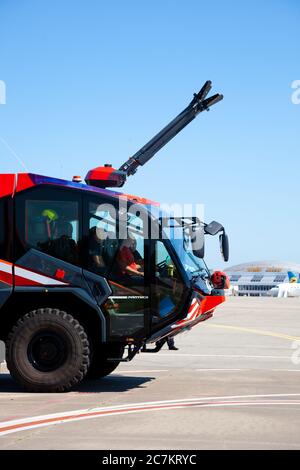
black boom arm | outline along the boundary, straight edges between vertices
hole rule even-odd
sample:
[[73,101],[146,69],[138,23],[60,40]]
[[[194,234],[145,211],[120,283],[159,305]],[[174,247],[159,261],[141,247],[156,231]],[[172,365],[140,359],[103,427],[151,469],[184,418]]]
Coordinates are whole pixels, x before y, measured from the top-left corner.
[[195,93],[193,98],[189,105],[174,119],[156,135],[146,144],[124,163],[124,164],[118,169],[126,174],[127,177],[135,173],[138,167],[143,165],[149,161],[154,155],[172,139],[185,127],[200,113],[205,110],[209,110],[210,107],[223,99],[223,95],[219,94],[216,94],[208,98],[206,98],[212,87],[212,81],[207,81],[198,93]]
[[136,171],[138,167],[143,165],[149,161],[154,155],[172,139],[200,113],[205,110],[209,110],[210,107],[223,99],[223,95],[217,94],[206,98],[212,87],[211,81],[207,81],[201,89],[193,98],[189,105],[174,119],[137,152],[124,163],[118,170],[107,164],[103,167],[98,167],[89,171],[85,179],[87,184],[103,188],[112,187],[119,187],[123,186],[128,176],[133,175]]

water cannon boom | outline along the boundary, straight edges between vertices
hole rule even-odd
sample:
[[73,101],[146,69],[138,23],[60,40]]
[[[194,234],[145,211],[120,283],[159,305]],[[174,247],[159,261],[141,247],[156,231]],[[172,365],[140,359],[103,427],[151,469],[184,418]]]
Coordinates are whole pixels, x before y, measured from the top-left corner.
[[185,109],[147,143],[131,157],[117,170],[113,168],[108,164],[103,167],[99,167],[89,171],[85,179],[86,183],[92,185],[104,188],[111,187],[119,187],[123,186],[128,176],[132,175],[136,172],[138,167],[142,166],[146,163],[163,147],[171,140],[199,114],[204,111],[208,111],[210,107],[217,103],[223,99],[223,95],[219,94],[206,98],[212,87],[212,81],[206,81],[200,91],[194,94],[193,99]]

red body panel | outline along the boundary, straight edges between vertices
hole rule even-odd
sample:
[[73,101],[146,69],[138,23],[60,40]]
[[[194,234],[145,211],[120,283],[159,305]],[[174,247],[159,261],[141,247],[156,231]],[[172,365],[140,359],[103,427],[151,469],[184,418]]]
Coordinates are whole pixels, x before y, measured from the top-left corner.
[[50,277],[46,275],[41,272],[39,273],[30,269],[25,268],[8,262],[4,260],[0,260],[0,281],[8,285],[13,286],[42,286],[50,284],[51,285],[68,285],[68,283],[57,277],[56,278]]
[[201,313],[206,313],[212,311],[220,304],[224,302],[225,302],[225,296],[220,296],[208,296],[203,299],[201,303]]
[[19,192],[29,188],[35,186],[35,184],[32,180],[29,174],[25,173],[21,173],[17,175],[17,183],[16,192]]
[[15,186],[16,175],[14,174],[0,174],[0,197],[4,197],[7,196],[12,195],[14,194]]
[[178,321],[170,327],[174,330],[179,330],[194,326],[201,321],[205,320],[211,317],[216,306],[224,302],[225,300],[225,296],[221,295],[216,296],[211,295],[207,296],[200,296],[194,297],[188,309],[186,317]]
[[0,272],[0,282],[4,283],[10,286],[14,285],[13,284],[13,275],[9,273],[4,272]]

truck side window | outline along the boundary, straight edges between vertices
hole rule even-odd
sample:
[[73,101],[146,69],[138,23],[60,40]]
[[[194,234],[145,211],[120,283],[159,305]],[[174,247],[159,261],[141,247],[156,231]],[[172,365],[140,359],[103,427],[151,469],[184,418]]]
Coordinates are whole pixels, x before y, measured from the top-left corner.
[[67,201],[37,201],[27,200],[25,206],[26,222],[26,236],[25,240],[27,244],[57,258],[76,264],[78,260],[79,219],[78,218],[78,203]]
[[79,201],[74,198],[76,200],[67,200],[72,199],[72,195],[58,191],[39,191],[39,189],[27,195],[20,195],[17,200],[17,229],[18,239],[21,244],[23,253],[31,248],[42,251],[47,254],[73,264],[78,264],[79,260],[78,244],[80,237],[79,208]]

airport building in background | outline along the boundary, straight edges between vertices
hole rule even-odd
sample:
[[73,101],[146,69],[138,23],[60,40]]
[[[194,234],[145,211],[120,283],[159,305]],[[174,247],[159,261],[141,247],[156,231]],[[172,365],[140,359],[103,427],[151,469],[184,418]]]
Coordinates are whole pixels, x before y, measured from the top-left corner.
[[289,283],[288,270],[299,274],[300,270],[300,264],[284,262],[270,261],[258,261],[254,262],[244,263],[226,268],[226,272],[229,276],[233,295],[244,296],[265,296],[272,295],[270,290],[282,283]]

